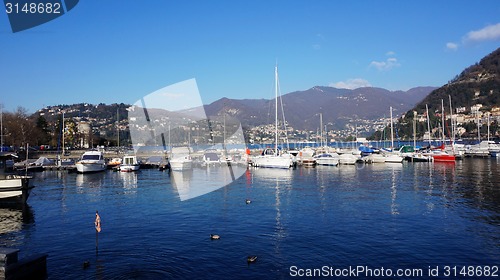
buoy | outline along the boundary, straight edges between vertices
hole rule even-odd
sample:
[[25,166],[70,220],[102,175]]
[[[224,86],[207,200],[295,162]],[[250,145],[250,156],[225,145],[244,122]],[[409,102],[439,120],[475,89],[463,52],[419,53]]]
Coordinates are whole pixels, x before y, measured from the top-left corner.
[[83,264],[83,268],[85,269],[89,267],[90,265],[89,261],[84,261]]
[[220,238],[220,236],[216,234],[211,234],[210,236],[211,240],[219,240]]
[[247,258],[247,262],[250,263],[256,262],[257,258],[257,256],[248,256]]
[[251,200],[247,199],[246,200],[246,204],[250,204],[251,202]]

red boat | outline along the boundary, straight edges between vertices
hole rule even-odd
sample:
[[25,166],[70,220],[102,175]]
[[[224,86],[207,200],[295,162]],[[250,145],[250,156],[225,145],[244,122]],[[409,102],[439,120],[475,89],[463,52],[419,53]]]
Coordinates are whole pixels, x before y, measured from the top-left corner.
[[455,162],[455,156],[453,155],[451,155],[443,151],[444,147],[444,143],[438,150],[433,150],[431,155],[432,155],[434,162]]

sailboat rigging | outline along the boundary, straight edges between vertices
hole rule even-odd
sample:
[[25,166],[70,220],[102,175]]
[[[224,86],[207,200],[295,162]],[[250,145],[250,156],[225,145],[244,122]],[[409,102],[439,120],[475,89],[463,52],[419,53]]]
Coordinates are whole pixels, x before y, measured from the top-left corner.
[[279,150],[278,145],[278,94],[279,88],[278,69],[276,64],[275,69],[275,88],[274,86],[275,94],[275,138],[274,149],[266,148],[262,153],[262,154],[253,158],[253,165],[257,167],[280,168],[290,168],[293,164],[292,155],[283,153]]

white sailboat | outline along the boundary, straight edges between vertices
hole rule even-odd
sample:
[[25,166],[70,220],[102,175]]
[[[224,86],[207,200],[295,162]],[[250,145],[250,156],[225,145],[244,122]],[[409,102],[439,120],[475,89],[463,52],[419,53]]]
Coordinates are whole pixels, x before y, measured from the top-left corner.
[[404,159],[399,153],[394,150],[394,135],[393,120],[392,107],[390,107],[390,116],[391,122],[390,126],[391,130],[391,148],[390,152],[384,152],[385,160],[386,163],[402,163]]
[[293,164],[292,154],[285,154],[281,152],[278,148],[278,70],[276,65],[275,67],[275,144],[274,149],[267,148],[263,151],[261,155],[254,157],[252,161],[255,167],[278,168],[290,168]]

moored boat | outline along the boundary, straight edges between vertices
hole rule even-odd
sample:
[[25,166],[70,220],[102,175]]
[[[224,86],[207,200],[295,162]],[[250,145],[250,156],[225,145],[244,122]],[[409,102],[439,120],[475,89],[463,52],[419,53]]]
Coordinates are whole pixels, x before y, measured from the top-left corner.
[[352,153],[344,153],[339,156],[339,164],[344,165],[354,165],[360,158],[360,156],[353,155]]
[[455,156],[453,155],[451,155],[441,150],[433,150],[431,154],[432,158],[433,158],[434,162],[455,162]]
[[175,171],[179,171],[188,170],[192,168],[193,161],[190,155],[191,151],[189,147],[174,147],[171,153],[171,157],[169,161],[171,170]]
[[266,148],[261,155],[257,156],[252,159],[253,166],[257,167],[276,168],[289,168],[293,165],[292,154],[285,154],[278,150],[277,153],[274,149]]
[[25,203],[29,196],[30,192],[33,187],[31,181],[32,177],[30,176],[10,174],[7,171],[7,161],[17,157],[13,154],[7,153],[0,153],[0,203],[11,203],[9,202]]
[[276,168],[289,168],[293,166],[292,154],[284,153],[278,149],[278,70],[276,65],[275,70],[275,138],[274,149],[268,148],[263,151],[261,155],[257,156],[252,159],[253,166],[257,167]]
[[314,158],[316,160],[316,164],[320,165],[333,166],[337,166],[339,162],[339,155],[336,153],[320,153],[322,154],[315,155]]
[[92,150],[94,151],[88,151],[84,153],[79,161],[75,164],[78,173],[85,173],[100,172],[106,170],[106,163],[104,157],[104,155],[102,151],[98,151]]
[[112,169],[116,167],[120,166],[121,162],[122,164],[122,159],[120,158],[113,158],[107,162],[107,167],[108,169]]
[[139,162],[137,161],[137,157],[135,156],[125,155],[127,156],[124,156],[121,164],[119,168],[121,172],[131,172],[139,170],[140,166]]

